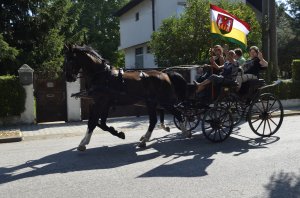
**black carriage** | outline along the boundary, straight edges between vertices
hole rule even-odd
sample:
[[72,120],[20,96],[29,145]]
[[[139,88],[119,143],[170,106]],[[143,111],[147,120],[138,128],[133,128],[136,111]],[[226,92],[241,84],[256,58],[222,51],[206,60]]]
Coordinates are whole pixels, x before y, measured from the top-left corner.
[[[236,85],[232,83],[226,84],[225,82],[219,89],[221,90],[212,89],[214,93],[209,94],[210,98],[202,96],[197,96],[193,99],[189,99],[178,104],[177,107],[182,113],[186,129],[191,131],[197,128],[201,122],[203,135],[212,142],[221,142],[228,138],[232,131],[233,127],[240,123],[243,119],[248,122],[251,129],[257,135],[264,137],[268,137],[276,133],[279,129],[282,123],[284,115],[283,111],[283,107],[279,99],[274,94],[267,92],[268,88],[276,86],[281,82],[277,81],[270,85],[267,85],[263,79],[251,80],[243,84],[239,92],[235,92]],[[177,128],[179,128],[178,121],[174,116],[174,122]],[[210,95],[217,95],[215,97]]]

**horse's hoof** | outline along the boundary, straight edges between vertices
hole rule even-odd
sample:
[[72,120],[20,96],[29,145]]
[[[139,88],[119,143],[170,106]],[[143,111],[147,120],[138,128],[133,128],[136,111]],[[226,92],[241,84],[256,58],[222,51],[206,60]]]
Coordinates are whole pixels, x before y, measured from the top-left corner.
[[119,138],[124,139],[125,139],[125,134],[123,132],[119,132],[118,135]]
[[140,139],[140,141],[143,141],[145,139],[145,135],[143,135]]
[[86,150],[86,146],[82,145],[79,145],[77,148],[77,150],[82,152]]
[[165,131],[166,130],[168,132],[170,132],[170,127],[166,127]]
[[145,148],[146,147],[146,143],[147,142],[143,141],[139,143],[138,146],[140,148]]

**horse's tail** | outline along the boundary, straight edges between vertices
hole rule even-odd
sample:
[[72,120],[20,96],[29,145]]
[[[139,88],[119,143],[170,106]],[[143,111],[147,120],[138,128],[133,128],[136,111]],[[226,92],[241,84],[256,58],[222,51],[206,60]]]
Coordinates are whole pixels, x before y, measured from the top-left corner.
[[184,101],[186,99],[187,93],[187,82],[181,74],[171,71],[173,72],[166,72],[168,75],[174,88],[176,95],[179,101]]

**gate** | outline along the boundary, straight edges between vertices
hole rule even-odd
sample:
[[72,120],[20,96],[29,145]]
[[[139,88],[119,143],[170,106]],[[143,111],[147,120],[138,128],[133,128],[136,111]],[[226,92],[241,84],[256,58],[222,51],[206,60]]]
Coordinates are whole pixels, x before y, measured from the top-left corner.
[[[147,111],[146,107],[140,106],[130,105],[126,105],[124,106],[114,106],[110,109],[108,117],[110,118],[114,117],[131,116],[136,116],[147,115]],[[89,118],[89,114],[90,106],[93,102],[93,100],[91,99],[81,98],[81,118],[82,120],[86,120]],[[83,78],[81,78],[80,83],[80,89],[83,90],[85,89],[85,79]]]
[[48,79],[36,72],[34,75],[34,90],[36,101],[36,118],[38,123],[43,122],[63,121],[67,121],[67,113],[66,90],[66,82],[63,77],[56,79]]

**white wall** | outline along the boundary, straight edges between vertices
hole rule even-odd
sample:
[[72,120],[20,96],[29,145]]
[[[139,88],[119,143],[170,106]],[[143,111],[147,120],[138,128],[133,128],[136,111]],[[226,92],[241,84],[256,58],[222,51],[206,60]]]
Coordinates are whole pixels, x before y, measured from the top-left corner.
[[74,93],[78,93],[80,90],[80,83],[78,79],[77,81],[73,82],[68,82],[66,83],[67,101],[67,115],[68,121],[80,121],[81,119],[81,110],[80,99],[76,99],[73,97],[70,96]]
[[147,53],[147,44],[142,44],[144,45],[139,45],[128,48],[124,50],[125,52],[125,68],[132,69],[130,68],[135,68],[135,49],[138,48],[143,47],[143,54],[144,68],[153,68],[158,66],[156,65],[155,64],[154,59],[154,55],[149,53]]
[[162,22],[162,20],[163,20],[171,16],[176,16],[177,14],[178,1],[179,2],[186,2],[186,0],[156,0],[155,3],[155,16],[156,30],[158,29]]
[[[120,35],[121,43],[119,49],[123,49],[136,45],[143,43],[148,42],[152,33],[152,4],[151,0],[146,0],[134,7],[129,11],[121,16],[120,19]],[[139,14],[139,19],[140,20],[136,21],[136,15],[137,11]]]
[[35,119],[34,108],[34,101],[33,88],[33,84],[29,84],[31,85],[23,85],[24,88],[26,92],[25,106],[25,110],[22,114],[21,112],[21,122],[23,123],[30,124],[34,123]]

